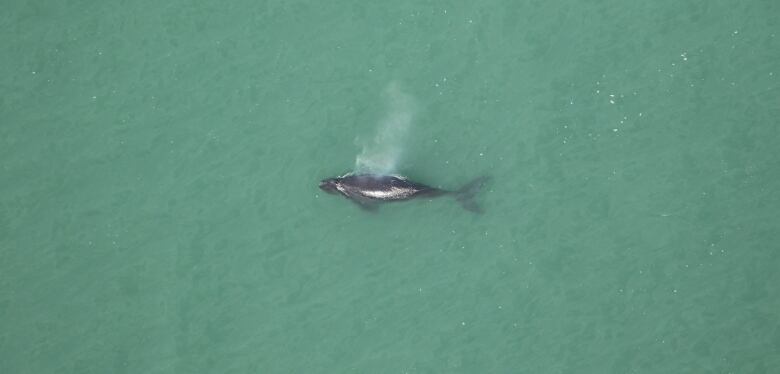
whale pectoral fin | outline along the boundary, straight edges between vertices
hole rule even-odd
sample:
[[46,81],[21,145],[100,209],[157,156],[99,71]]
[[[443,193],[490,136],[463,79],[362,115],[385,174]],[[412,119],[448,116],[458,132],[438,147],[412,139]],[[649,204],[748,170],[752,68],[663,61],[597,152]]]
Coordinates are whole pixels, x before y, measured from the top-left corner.
[[371,201],[358,199],[349,199],[358,205],[362,210],[374,213],[378,211],[378,204],[375,203]]
[[374,213],[376,213],[378,210],[378,205],[376,204],[359,204],[362,209],[369,212]]

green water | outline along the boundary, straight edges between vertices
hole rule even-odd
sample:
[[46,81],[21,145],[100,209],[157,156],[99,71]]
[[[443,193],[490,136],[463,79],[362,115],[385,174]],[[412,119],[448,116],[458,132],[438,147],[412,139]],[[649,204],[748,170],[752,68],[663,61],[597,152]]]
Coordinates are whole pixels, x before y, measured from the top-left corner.
[[[780,1],[581,1],[377,2],[355,1],[103,1],[51,2],[11,0],[0,14],[0,373],[771,373],[780,368],[780,127]],[[494,178],[478,196],[486,213],[473,215],[448,198],[386,205],[375,215],[317,189],[317,181],[352,169],[365,144],[401,115],[387,89],[397,86],[412,103],[407,129],[393,149],[401,154],[396,170],[422,182],[453,189],[482,174]]]

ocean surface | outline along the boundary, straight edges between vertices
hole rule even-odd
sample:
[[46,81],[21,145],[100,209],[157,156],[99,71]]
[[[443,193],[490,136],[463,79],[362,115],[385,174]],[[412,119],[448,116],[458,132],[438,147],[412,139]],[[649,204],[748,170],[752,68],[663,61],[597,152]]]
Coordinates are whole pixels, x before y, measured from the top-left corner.
[[[778,373],[780,361],[780,5],[777,0],[715,1],[385,1],[29,1],[9,0],[0,13],[0,373]],[[357,169],[400,174],[433,186],[454,190],[480,175],[492,178],[477,197],[485,213],[471,214],[449,197],[389,204],[372,213],[318,189],[319,180]]]

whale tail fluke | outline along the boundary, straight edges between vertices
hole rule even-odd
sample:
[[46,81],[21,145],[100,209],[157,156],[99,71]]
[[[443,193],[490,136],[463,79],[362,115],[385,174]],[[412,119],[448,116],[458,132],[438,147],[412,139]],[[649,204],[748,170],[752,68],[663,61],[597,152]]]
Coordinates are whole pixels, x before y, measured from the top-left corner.
[[466,184],[458,190],[454,192],[455,199],[467,210],[476,213],[482,213],[483,211],[480,205],[476,201],[476,195],[481,189],[491,178],[487,176],[483,176],[475,179]]

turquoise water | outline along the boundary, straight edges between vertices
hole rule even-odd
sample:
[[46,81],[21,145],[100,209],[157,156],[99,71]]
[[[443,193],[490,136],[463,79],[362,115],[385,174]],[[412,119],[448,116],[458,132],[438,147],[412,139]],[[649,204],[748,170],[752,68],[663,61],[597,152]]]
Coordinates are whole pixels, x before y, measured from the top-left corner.
[[[284,1],[170,2],[10,2],[0,17],[0,373],[772,373],[780,366],[780,198],[780,158],[778,154],[780,103],[780,3],[773,1],[656,1],[633,5],[617,1],[566,3],[523,1],[442,2]],[[361,155],[424,183],[453,189],[480,175],[493,177],[478,198],[486,213],[470,214],[449,198],[386,205],[375,215],[317,189],[318,180],[352,170]]]

